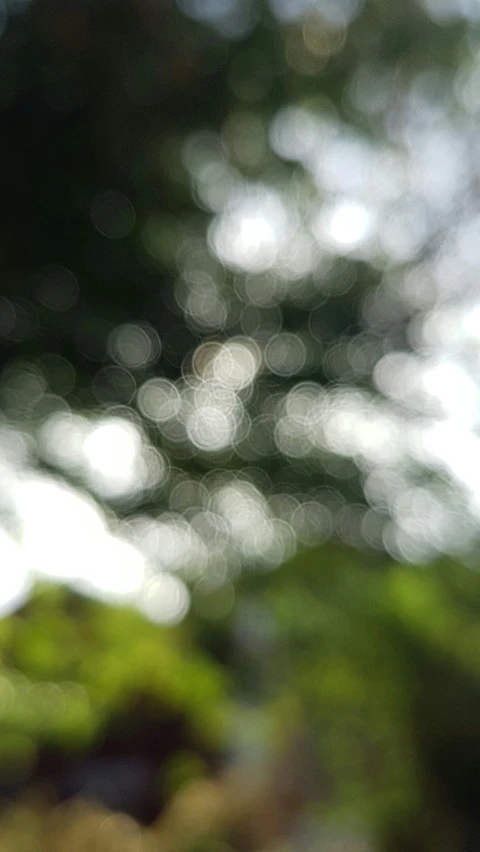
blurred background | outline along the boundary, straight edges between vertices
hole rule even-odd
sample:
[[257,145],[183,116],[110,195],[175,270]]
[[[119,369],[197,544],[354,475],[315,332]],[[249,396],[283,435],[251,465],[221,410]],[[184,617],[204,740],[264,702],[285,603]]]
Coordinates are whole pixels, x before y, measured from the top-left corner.
[[471,852],[480,848],[480,558],[480,6],[476,0],[90,0],[0,0],[0,851],[114,850],[121,852]]

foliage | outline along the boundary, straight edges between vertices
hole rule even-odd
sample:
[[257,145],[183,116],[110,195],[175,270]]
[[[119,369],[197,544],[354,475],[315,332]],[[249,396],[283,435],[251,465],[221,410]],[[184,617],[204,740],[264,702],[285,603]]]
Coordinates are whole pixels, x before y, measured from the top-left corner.
[[[300,849],[311,827],[315,849],[322,845],[325,826],[336,821],[394,851],[472,849],[478,832],[479,587],[476,550],[479,517],[478,150],[479,16],[474,0],[222,0],[30,0],[0,1],[0,608],[0,651],[0,784],[10,791],[37,779],[39,756],[46,748],[81,759],[95,752],[120,715],[135,714],[144,699],[164,725],[174,715],[187,719],[188,732],[160,773],[171,805],[172,848],[196,808],[201,835],[209,812],[214,824],[232,809],[257,826],[292,816],[284,831]],[[182,780],[197,773],[197,750],[219,749],[240,773],[240,783],[221,773],[183,796]],[[244,771],[269,789],[263,819],[241,810]],[[27,813],[43,827],[60,812],[33,803],[6,809],[0,835]],[[68,813],[60,845],[73,846],[81,816]],[[281,842],[266,829],[243,843],[256,849]],[[37,585],[46,577],[62,581],[58,587]]]
[[[384,548],[402,559],[429,559],[436,553],[474,549],[476,522],[471,500],[476,488],[460,453],[444,452],[443,419],[454,417],[450,445],[476,447],[466,419],[463,440],[456,430],[457,389],[475,404],[468,352],[453,351],[442,319],[453,307],[447,289],[467,326],[475,217],[474,125],[477,36],[474,7],[467,1],[410,0],[393,9],[388,2],[241,0],[204,5],[188,0],[115,0],[100,9],[91,0],[8,2],[0,45],[4,73],[0,101],[5,129],[0,160],[3,206],[0,403],[5,414],[5,457],[15,472],[38,464],[91,491],[120,518],[171,511],[184,517],[191,505],[210,510],[220,484],[245,482],[259,490],[275,546],[259,533],[250,544],[225,530],[223,513],[216,524],[226,562],[282,561],[292,552],[292,538],[309,545],[336,535],[350,544]],[[212,560],[209,522],[197,519],[193,529]],[[427,519],[420,530],[415,523],[415,500]]]
[[[449,849],[463,843],[475,814],[479,791],[475,775],[480,743],[476,709],[480,692],[480,666],[477,653],[480,609],[480,579],[477,572],[445,559],[425,568],[388,563],[338,547],[330,546],[301,553],[270,578],[251,577],[250,599],[260,600],[272,622],[269,661],[261,670],[261,681],[269,701],[284,720],[289,716],[310,735],[310,771],[316,779],[316,794],[320,815],[330,806],[341,821],[364,820],[390,843],[410,843],[433,850],[440,841]],[[256,666],[250,650],[249,663]]]
[[185,627],[166,629],[152,625],[133,610],[114,608],[74,596],[56,587],[40,587],[23,611],[1,622],[0,652],[2,664],[1,675],[0,750],[3,774],[29,778],[35,769],[37,750],[44,748],[82,754],[96,748],[119,715],[131,713],[133,719],[140,710],[139,725],[143,703],[149,701],[160,731],[163,719],[185,718],[192,742],[205,750],[219,749],[224,741],[229,703],[228,675],[226,671],[203,653]]
[[[89,752],[123,707],[134,708],[135,695],[151,695],[158,702],[156,714],[185,713],[198,743],[228,746],[236,775],[229,768],[203,787],[191,787],[191,808],[198,808],[194,832],[230,832],[238,822],[234,802],[240,807],[240,790],[252,791],[242,806],[243,832],[256,821],[254,803],[282,812],[294,839],[307,819],[316,837],[336,824],[375,839],[382,849],[441,848],[455,850],[465,843],[475,819],[478,790],[475,768],[480,742],[477,715],[480,681],[478,654],[480,583],[478,573],[445,559],[425,568],[389,563],[374,555],[332,545],[302,552],[274,573],[248,573],[238,582],[235,606],[228,616],[212,621],[194,610],[182,626],[166,630],[150,624],[133,611],[90,602],[53,587],[42,588],[23,612],[2,621],[2,708],[0,749],[21,771],[35,747],[52,746]],[[189,790],[190,767],[180,767],[180,755],[161,771],[173,781],[169,794],[173,810],[161,831],[171,831],[190,807],[190,792],[174,806],[174,790]],[[229,673],[214,659],[219,652],[226,661]],[[254,777],[260,785],[256,795],[251,789]]]

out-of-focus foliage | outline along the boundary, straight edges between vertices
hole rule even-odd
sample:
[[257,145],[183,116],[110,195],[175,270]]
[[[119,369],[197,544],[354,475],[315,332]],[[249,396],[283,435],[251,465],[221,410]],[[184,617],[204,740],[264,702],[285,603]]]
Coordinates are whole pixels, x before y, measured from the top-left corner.
[[[263,848],[263,842],[269,843],[268,848],[285,848],[272,845],[272,840],[279,840],[269,830],[268,822],[275,810],[275,801],[268,798],[268,791],[244,777],[226,777],[218,781],[201,780],[187,785],[174,796],[166,812],[151,826],[146,828],[125,814],[113,812],[97,804],[80,800],[54,807],[38,794],[27,796],[6,808],[0,815],[0,833],[3,852],[63,852],[67,849],[77,852],[86,848],[94,852],[196,852],[222,849],[226,852],[238,848],[233,837],[242,837],[242,848]],[[358,852],[367,852],[367,847],[357,843]]]
[[[200,743],[229,745],[230,764],[208,777],[180,753],[157,768],[168,786],[166,808],[147,832],[130,820],[127,833],[134,832],[139,849],[192,849],[220,841],[234,849],[283,848],[284,842],[334,850],[337,842],[357,844],[358,849],[452,851],[468,848],[478,835],[480,729],[477,718],[480,687],[479,639],[480,579],[477,573],[447,560],[424,568],[390,563],[334,545],[302,552],[272,575],[249,574],[239,582],[236,606],[227,620],[216,622],[217,647],[228,646],[229,680],[238,697],[235,705],[220,668],[206,652],[203,616],[191,615],[182,627],[166,631],[148,624],[136,614],[66,597],[53,589],[43,590],[23,613],[2,621],[2,710],[0,746],[21,768],[20,746],[94,749],[116,714],[141,693],[158,700],[160,728],[163,711],[185,713]],[[64,844],[71,830],[81,843],[90,837],[100,850],[111,848],[103,830],[115,832],[124,818],[90,805],[55,807],[49,800],[7,806],[1,832],[20,832],[15,814],[32,808],[46,833],[59,831]]]
[[[0,337],[1,472],[4,483],[0,555],[23,571],[78,583],[95,596],[129,595],[165,568],[232,580],[243,564],[280,564],[301,546],[336,537],[352,545],[383,549],[402,560],[423,561],[445,552],[460,556],[476,548],[479,503],[477,230],[478,16],[475,3],[462,0],[410,0],[401,4],[355,0],[218,0],[206,4],[185,0],[116,0],[100,7],[93,0],[13,2],[4,3],[0,28],[2,147],[0,157],[2,191]],[[97,500],[97,520],[69,501],[56,476]],[[158,621],[181,619],[187,607],[161,609],[149,592],[146,607]],[[9,608],[26,589],[5,582],[0,598]],[[123,564],[128,580],[117,583],[101,566],[114,561]],[[178,583],[171,596],[186,595]]]
[[96,747],[118,715],[131,713],[133,720],[144,702],[150,705],[160,731],[163,719],[184,718],[193,738],[205,749],[218,749],[224,744],[229,712],[228,672],[203,653],[185,627],[166,630],[151,624],[134,611],[110,607],[71,595],[58,588],[45,587],[37,590],[33,598],[20,613],[0,622],[0,778],[6,782],[34,776],[38,748],[53,748],[74,754]]
[[[290,717],[307,738],[306,760],[320,825],[330,810],[341,824],[364,823],[391,848],[462,849],[478,836],[480,729],[478,722],[478,703],[480,696],[480,580],[479,573],[451,561],[438,562],[427,569],[404,565],[386,565],[342,548],[328,546],[301,553],[277,572],[270,582],[254,577],[247,598],[268,627],[268,663],[259,667],[265,698],[284,721]],[[263,637],[259,628],[256,643],[254,633],[243,642],[246,662],[252,667]]]
[[[145,695],[168,732],[167,716],[182,715],[202,746],[226,743],[225,754],[245,775],[272,778],[263,817],[250,815],[252,823],[278,827],[251,834],[245,849],[273,847],[290,833],[293,848],[336,848],[327,826],[351,824],[350,846],[371,836],[391,852],[472,852],[478,835],[478,524],[480,513],[480,351],[478,145],[480,54],[478,3],[471,0],[111,0],[0,0],[0,617],[0,784],[9,790],[34,777],[44,748],[88,760],[124,712],[117,750],[134,738],[124,719]],[[193,801],[200,825],[237,850],[225,814],[249,784],[229,785],[228,774],[185,790],[183,781],[199,774],[201,755],[174,740],[168,765],[150,748],[149,761],[159,767],[174,836]],[[55,843],[45,827],[61,812],[26,804],[6,810],[0,836],[8,846],[23,813],[33,848]],[[70,812],[58,846],[90,843],[82,814]],[[334,538],[357,548],[304,551],[275,573],[296,551]],[[382,567],[384,552],[412,566]],[[32,593],[40,577],[60,585]],[[139,849],[148,836],[129,823]],[[470,565],[434,562],[443,553]],[[197,843],[195,819],[184,845]],[[278,814],[291,815],[288,830]]]

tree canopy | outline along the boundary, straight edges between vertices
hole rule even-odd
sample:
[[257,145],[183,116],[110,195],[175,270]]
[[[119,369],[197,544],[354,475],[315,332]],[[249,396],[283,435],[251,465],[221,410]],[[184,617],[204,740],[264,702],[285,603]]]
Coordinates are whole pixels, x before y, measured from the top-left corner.
[[[476,104],[477,21],[474,3],[411,0],[397,9],[387,2],[183,2],[115,0],[107,4],[9,1],[2,22],[2,300],[0,304],[2,354],[3,464],[8,482],[24,470],[58,474],[126,521],[120,531],[151,563],[152,518],[168,569],[191,558],[235,571],[235,563],[280,563],[300,544],[316,543],[335,535],[350,544],[385,549],[398,559],[427,560],[440,552],[463,553],[474,550],[477,522],[476,366]],[[29,528],[25,499],[6,490],[5,512]]]
[[[157,840],[162,849],[204,846],[193,814],[215,800],[208,849],[272,846],[270,829],[242,841],[235,833],[246,812],[235,773],[199,782],[223,761],[261,778],[266,765],[275,782],[257,796],[273,825],[292,810],[291,843],[333,844],[337,824],[392,852],[474,849],[478,830],[478,574],[480,351],[478,152],[480,12],[473,0],[152,0],[0,0],[0,792],[9,796],[46,777],[67,794],[102,774],[98,760],[128,761],[107,770],[136,780],[137,800],[123,810],[146,822],[167,801]],[[1,832],[17,831],[17,805],[4,813]],[[106,778],[103,804],[122,809],[111,792]],[[190,805],[181,797],[189,778],[194,791]],[[26,804],[41,822],[41,806]]]

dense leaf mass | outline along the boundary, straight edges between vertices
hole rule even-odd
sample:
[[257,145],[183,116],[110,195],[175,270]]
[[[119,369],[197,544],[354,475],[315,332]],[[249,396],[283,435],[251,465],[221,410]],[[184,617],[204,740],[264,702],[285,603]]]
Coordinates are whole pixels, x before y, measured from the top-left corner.
[[479,214],[480,14],[475,0],[118,0],[0,0],[0,795],[0,845],[6,850],[79,849],[243,852],[292,849],[474,852],[479,834],[478,522],[480,515],[480,385]]

